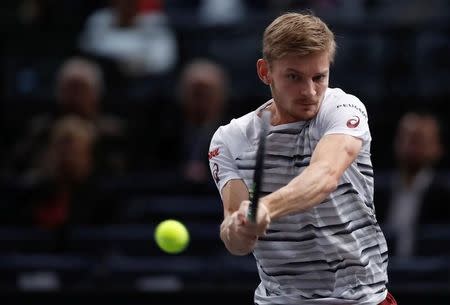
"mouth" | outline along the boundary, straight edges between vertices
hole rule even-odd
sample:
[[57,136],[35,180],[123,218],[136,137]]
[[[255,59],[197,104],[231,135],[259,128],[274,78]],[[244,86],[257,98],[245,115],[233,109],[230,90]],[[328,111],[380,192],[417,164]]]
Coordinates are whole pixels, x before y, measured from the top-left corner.
[[300,102],[302,101],[298,102],[295,104],[302,106],[310,106],[317,105],[317,103],[315,102]]

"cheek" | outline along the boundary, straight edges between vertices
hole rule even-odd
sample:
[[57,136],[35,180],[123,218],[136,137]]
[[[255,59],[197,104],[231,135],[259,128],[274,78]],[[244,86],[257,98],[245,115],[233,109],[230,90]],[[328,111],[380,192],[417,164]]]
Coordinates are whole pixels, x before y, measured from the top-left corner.
[[320,83],[317,84],[316,89],[317,95],[323,95],[328,87],[328,79],[326,82]]
[[286,88],[283,88],[280,83],[272,81],[270,87],[272,95],[277,101],[282,102],[284,96],[286,91]]
[[272,85],[272,92],[273,92],[275,96],[289,98],[289,97],[293,97],[294,98],[298,91],[297,87],[294,85],[290,84],[287,82],[280,81],[274,82],[273,80]]

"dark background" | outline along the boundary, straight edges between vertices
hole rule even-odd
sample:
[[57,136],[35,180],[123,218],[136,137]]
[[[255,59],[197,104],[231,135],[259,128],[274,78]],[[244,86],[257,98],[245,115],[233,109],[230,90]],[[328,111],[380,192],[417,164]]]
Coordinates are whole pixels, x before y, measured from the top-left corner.
[[[52,250],[59,237],[57,233],[13,225],[0,225],[0,304],[252,304],[253,289],[259,284],[253,257],[234,257],[228,254],[220,241],[218,232],[222,214],[220,199],[214,187],[168,187],[179,183],[174,174],[165,176],[135,167],[119,177],[106,177],[100,182],[101,193],[116,199],[125,207],[135,204],[139,213],[146,213],[146,221],[133,223],[108,223],[98,227],[85,226],[69,228],[67,250],[56,252]],[[331,70],[330,87],[339,87],[359,97],[367,106],[373,140],[372,159],[376,173],[389,172],[393,166],[392,141],[398,118],[408,109],[424,106],[438,113],[444,123],[449,118],[450,78],[449,1],[341,1],[335,0],[331,7],[318,5],[319,1],[284,1],[296,9],[310,8],[325,20],[336,34],[338,46],[336,61]],[[195,16],[197,1],[166,0],[164,6],[179,43],[179,55],[176,67],[171,73],[157,79],[138,79],[123,81],[123,76],[105,63],[106,89],[103,109],[134,122],[154,120],[160,115],[160,110],[176,104],[174,85],[181,67],[191,59],[202,56],[213,59],[225,66],[231,80],[231,99],[227,110],[230,117],[237,117],[254,109],[269,97],[269,92],[258,80],[255,71],[255,60],[259,58],[262,31],[279,11],[268,1],[243,1],[248,7],[245,20],[232,25],[203,25]],[[4,157],[33,115],[54,109],[53,84],[56,69],[65,58],[79,54],[77,38],[87,17],[95,10],[106,5],[107,1],[82,0],[40,1],[46,11],[42,20],[32,26],[21,23],[18,12],[21,1],[2,1],[0,17],[0,110],[0,157]],[[448,304],[450,299],[450,257],[427,255],[408,259],[392,258],[389,263],[390,289],[401,304]],[[155,246],[152,235],[155,225],[164,218],[178,218],[185,222],[190,231],[192,240],[187,250],[179,255],[165,255]],[[449,247],[450,229],[445,227],[429,239],[430,248]],[[9,184],[13,177],[3,177],[6,186],[1,188],[0,203],[20,193],[20,188]],[[449,160],[446,154],[441,166],[444,171],[448,170]]]

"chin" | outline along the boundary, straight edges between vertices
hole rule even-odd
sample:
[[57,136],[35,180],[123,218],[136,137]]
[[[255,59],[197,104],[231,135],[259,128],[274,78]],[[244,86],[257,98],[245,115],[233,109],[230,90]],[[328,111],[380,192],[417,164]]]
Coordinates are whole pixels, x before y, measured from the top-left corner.
[[313,118],[316,116],[318,112],[318,109],[315,104],[314,106],[309,106],[305,107],[308,109],[301,109],[301,111],[298,111],[296,116],[299,120],[303,120],[303,121],[312,119]]
[[315,114],[304,114],[298,117],[299,121],[307,121],[314,118],[315,116]]

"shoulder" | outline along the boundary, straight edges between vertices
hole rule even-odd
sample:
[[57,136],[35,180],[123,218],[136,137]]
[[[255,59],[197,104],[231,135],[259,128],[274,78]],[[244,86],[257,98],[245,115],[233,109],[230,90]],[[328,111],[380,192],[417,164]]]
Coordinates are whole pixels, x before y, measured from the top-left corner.
[[99,9],[98,10],[94,12],[87,18],[86,23],[88,26],[92,26],[109,25],[113,23],[114,15],[114,13],[112,9],[108,7],[103,8]]
[[247,129],[251,126],[251,124],[253,121],[255,113],[254,111],[251,112],[238,118],[235,118],[231,120],[228,124],[223,126],[224,130],[225,131],[233,133],[234,132],[241,132]]
[[345,92],[341,89],[337,88],[328,88],[326,92],[324,100],[320,110],[318,111],[325,113],[330,111],[341,110],[355,110],[361,113],[361,115],[367,118],[367,111],[365,106],[363,102],[357,97],[351,94]]
[[141,26],[154,26],[158,25],[163,26],[161,25],[166,25],[170,22],[168,18],[165,14],[157,12],[153,12],[155,13],[151,13],[139,14],[136,19],[136,23]]
[[362,102],[355,96],[347,93],[340,89],[333,89],[329,88],[326,92],[324,99],[317,115],[313,122],[313,126],[317,128],[319,138],[320,137],[327,134],[345,134],[362,139],[368,144],[371,139],[366,108]]
[[215,133],[212,140],[217,140],[225,142],[232,141],[234,142],[245,139],[249,129],[253,122],[254,112],[251,112],[247,114],[238,118],[232,119],[228,124],[220,126]]
[[447,197],[445,198],[450,198],[450,172],[441,170],[439,171],[435,171],[430,185],[430,189],[434,189],[433,190],[445,195]]
[[450,219],[450,212],[448,208],[443,208],[443,202],[450,202],[450,190],[448,181],[449,173],[442,172],[438,171],[440,172],[435,172],[431,183],[424,193],[422,201],[423,203],[419,221],[423,224],[427,223],[430,224],[445,224],[449,223]]

